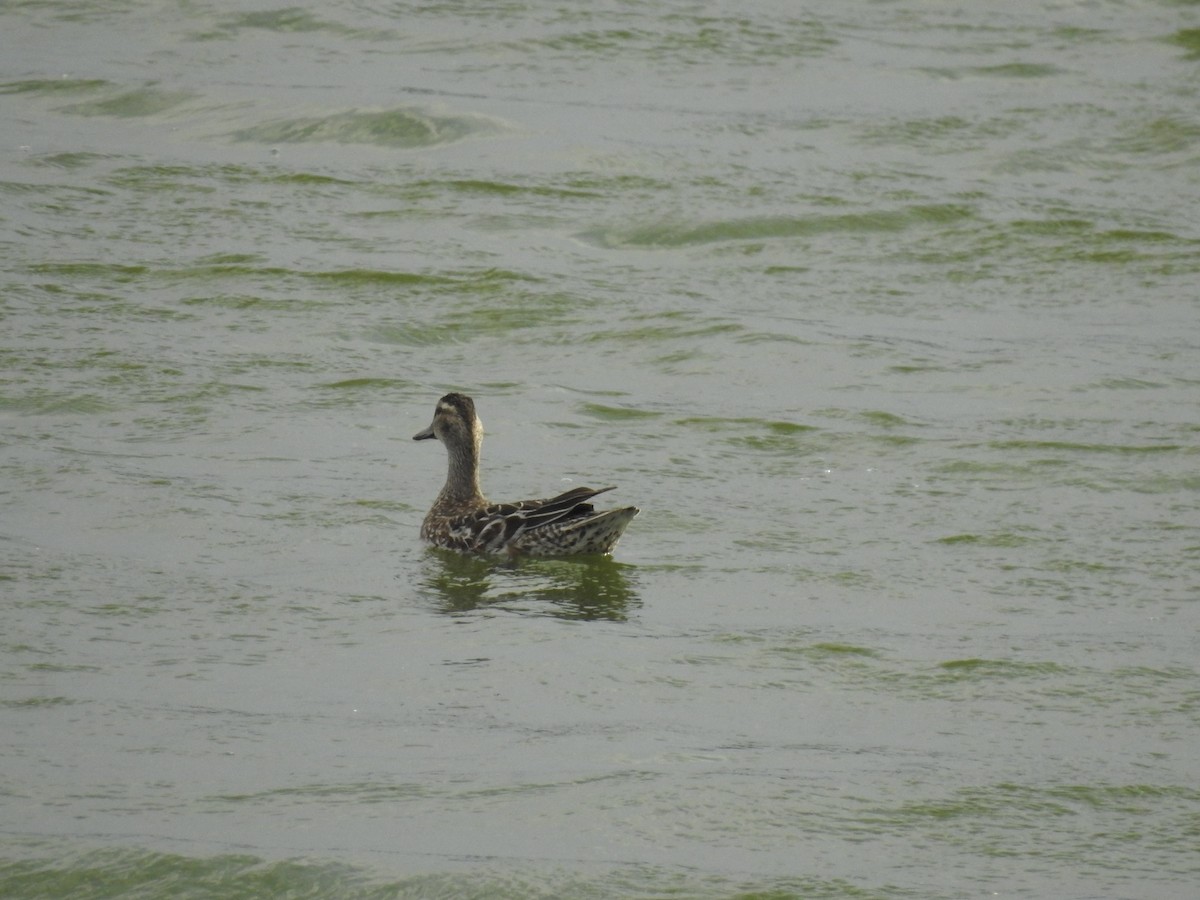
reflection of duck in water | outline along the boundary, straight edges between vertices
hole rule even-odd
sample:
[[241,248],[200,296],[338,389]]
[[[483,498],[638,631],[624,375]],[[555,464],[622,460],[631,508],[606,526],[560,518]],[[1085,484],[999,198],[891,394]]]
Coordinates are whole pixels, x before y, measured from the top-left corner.
[[521,566],[510,566],[491,557],[437,550],[420,559],[416,583],[422,594],[435,602],[442,612],[454,615],[487,609],[529,616],[546,616],[563,619],[625,621],[632,610],[643,605],[637,589],[638,568],[615,561],[611,556],[581,556],[550,558],[530,558]]
[[483,496],[479,484],[479,463],[483,430],[471,398],[459,393],[449,393],[439,400],[431,426],[413,436],[414,441],[437,438],[446,446],[449,464],[446,482],[421,526],[421,537],[432,545],[454,550],[491,554],[550,556],[611,553],[629,522],[640,512],[635,506],[596,512],[589,500],[612,487],[595,489],[578,487],[552,498],[492,504]]

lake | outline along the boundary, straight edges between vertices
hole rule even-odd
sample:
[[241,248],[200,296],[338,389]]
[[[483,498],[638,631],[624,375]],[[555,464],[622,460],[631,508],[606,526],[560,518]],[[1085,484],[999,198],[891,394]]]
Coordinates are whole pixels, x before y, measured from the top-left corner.
[[[1200,6],[1179,2],[925,4],[920,2],[333,2],[316,7],[93,1],[0,8],[0,362],[0,895],[5,897],[1192,898],[1200,881],[1200,117]],[[597,504],[641,507],[612,558],[497,563],[424,548],[417,529],[446,475],[443,447],[411,440],[447,390],[473,395],[486,430],[482,484],[496,501],[616,484]]]

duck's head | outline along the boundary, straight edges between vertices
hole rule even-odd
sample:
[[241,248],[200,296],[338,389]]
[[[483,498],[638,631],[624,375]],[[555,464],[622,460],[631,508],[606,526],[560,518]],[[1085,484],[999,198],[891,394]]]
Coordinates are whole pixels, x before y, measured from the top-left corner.
[[483,426],[476,413],[474,404],[471,398],[461,393],[449,393],[438,401],[433,420],[430,426],[414,435],[412,440],[438,439],[451,448],[470,447],[478,447],[482,438]]

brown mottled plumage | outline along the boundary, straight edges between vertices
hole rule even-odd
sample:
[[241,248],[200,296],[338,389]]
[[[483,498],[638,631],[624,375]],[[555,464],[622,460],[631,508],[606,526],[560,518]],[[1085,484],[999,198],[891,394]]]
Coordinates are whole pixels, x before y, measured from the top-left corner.
[[452,392],[439,399],[431,426],[413,436],[413,440],[440,439],[447,448],[449,466],[446,482],[422,524],[420,537],[435,546],[461,551],[491,554],[550,556],[611,553],[629,522],[640,512],[635,506],[596,512],[589,500],[613,487],[597,489],[578,487],[551,498],[492,504],[482,494],[479,483],[479,466],[483,429],[470,396]]

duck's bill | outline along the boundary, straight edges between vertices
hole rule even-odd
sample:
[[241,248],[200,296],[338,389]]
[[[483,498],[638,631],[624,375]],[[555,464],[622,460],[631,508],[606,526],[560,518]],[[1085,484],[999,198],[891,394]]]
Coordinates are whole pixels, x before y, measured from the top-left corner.
[[419,432],[412,437],[413,441],[420,440],[433,439],[436,437],[433,431],[432,424],[431,426]]

